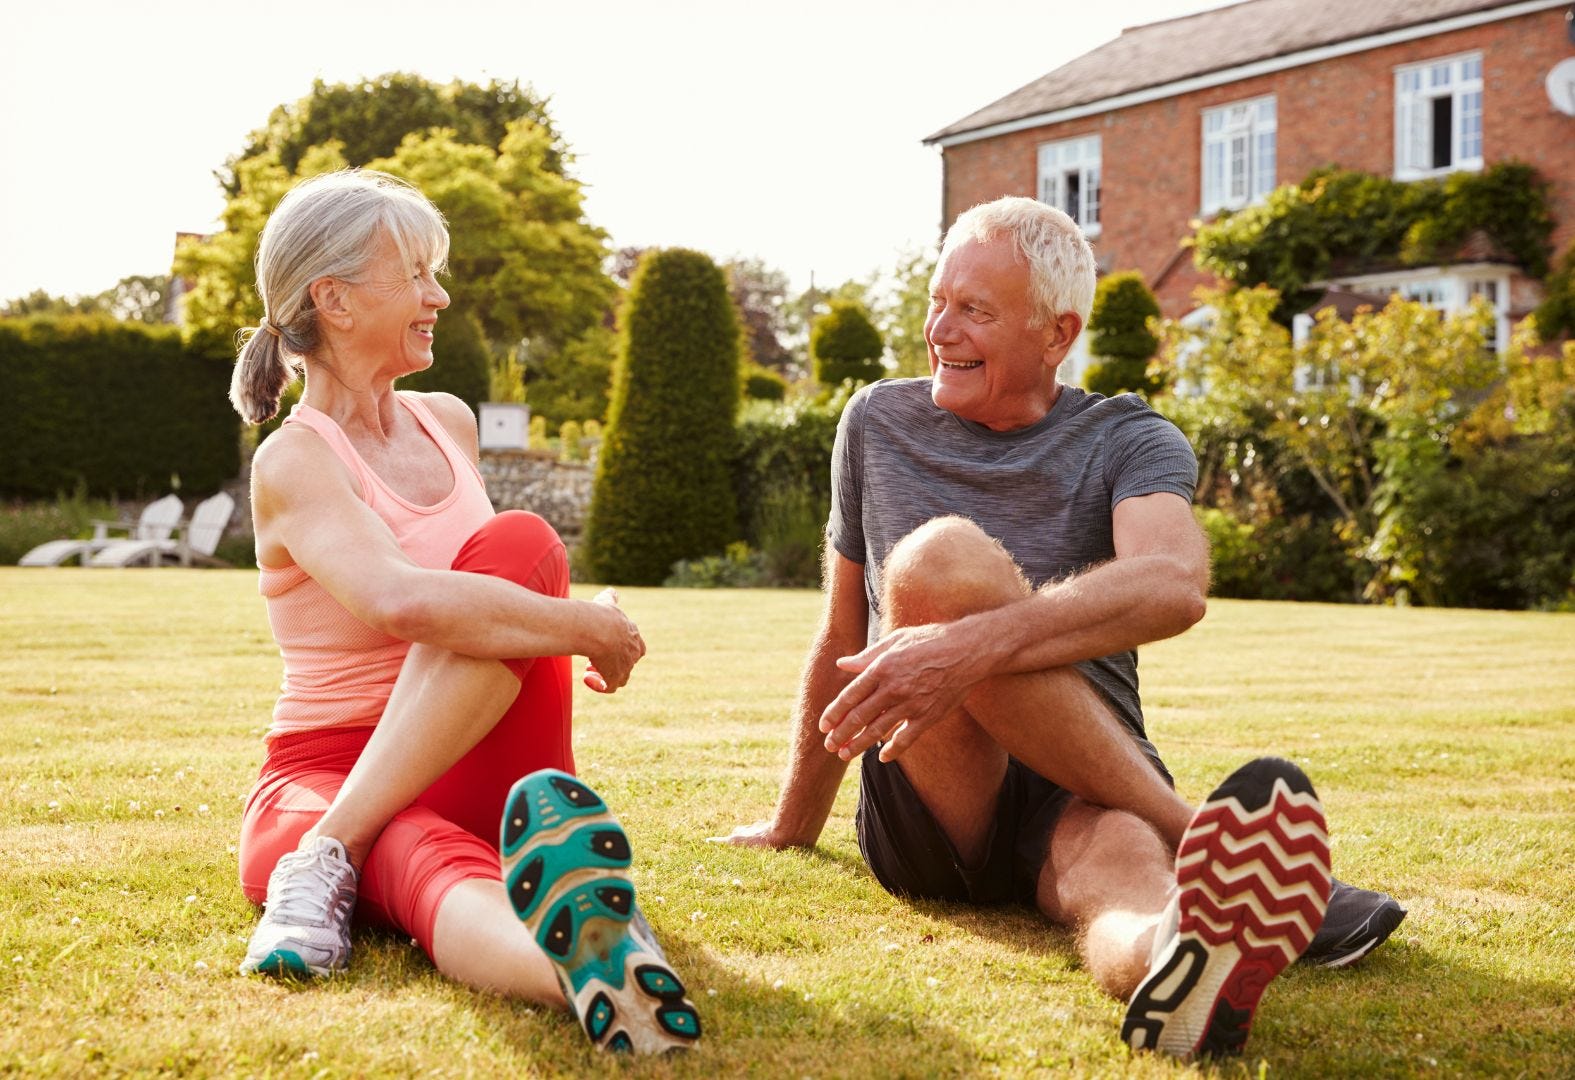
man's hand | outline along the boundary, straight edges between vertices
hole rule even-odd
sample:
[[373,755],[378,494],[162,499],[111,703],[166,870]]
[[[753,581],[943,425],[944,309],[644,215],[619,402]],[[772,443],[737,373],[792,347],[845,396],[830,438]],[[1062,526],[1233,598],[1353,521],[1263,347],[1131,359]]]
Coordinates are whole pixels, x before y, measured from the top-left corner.
[[707,842],[734,846],[755,847],[781,850],[795,845],[780,835],[772,821],[760,821],[752,824],[737,826],[729,835],[708,837]]
[[589,663],[583,679],[585,685],[597,692],[610,694],[627,683],[634,666],[645,654],[645,644],[637,627],[618,606],[618,596],[615,589],[607,588],[597,594],[592,603],[609,609],[606,624],[601,634],[603,644],[589,656]]
[[962,643],[958,622],[899,628],[856,655],[837,660],[839,669],[857,673],[822,713],[818,726],[826,735],[824,747],[846,761],[884,739],[879,759],[892,762],[931,726],[959,709],[974,685],[990,673],[979,648]]

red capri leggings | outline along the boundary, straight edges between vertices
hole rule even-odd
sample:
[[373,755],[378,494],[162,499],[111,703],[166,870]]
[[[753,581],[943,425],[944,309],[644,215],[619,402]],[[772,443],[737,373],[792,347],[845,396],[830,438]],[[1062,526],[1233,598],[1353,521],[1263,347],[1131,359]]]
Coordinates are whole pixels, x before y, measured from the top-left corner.
[[[516,779],[539,768],[558,768],[572,773],[570,658],[562,656],[503,661],[521,680],[519,695],[486,737],[384,828],[362,867],[356,921],[391,928],[412,936],[430,956],[437,910],[450,888],[471,877],[499,880],[498,827],[506,795]],[[375,728],[334,728],[284,735],[272,741],[259,778],[247,800],[239,844],[240,880],[244,894],[255,903],[263,902],[273,866],[327,810]],[[567,597],[569,573],[563,544],[551,526],[534,514],[509,510],[493,518],[465,543],[451,568],[501,577],[548,596]]]

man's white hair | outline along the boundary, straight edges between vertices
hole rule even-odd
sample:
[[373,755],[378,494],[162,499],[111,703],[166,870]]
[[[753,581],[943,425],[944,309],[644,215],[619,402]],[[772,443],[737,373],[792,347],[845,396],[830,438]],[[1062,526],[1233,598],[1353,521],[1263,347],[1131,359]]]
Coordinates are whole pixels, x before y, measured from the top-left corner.
[[1030,326],[1040,328],[1061,314],[1076,313],[1086,329],[1092,305],[1096,278],[1095,260],[1092,249],[1076,223],[1063,211],[1031,198],[1008,196],[974,206],[959,216],[946,235],[941,254],[942,261],[949,251],[971,240],[986,244],[1004,237],[1011,238],[1018,256],[1029,266]]

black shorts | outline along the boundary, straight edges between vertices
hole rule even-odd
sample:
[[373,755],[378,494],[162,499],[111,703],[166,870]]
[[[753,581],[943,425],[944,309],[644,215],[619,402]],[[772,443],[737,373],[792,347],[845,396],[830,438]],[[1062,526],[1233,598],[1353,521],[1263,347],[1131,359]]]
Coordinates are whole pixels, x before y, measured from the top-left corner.
[[[977,865],[966,865],[896,763],[880,763],[876,747],[862,756],[860,792],[855,824],[860,849],[867,865],[884,888],[895,896],[983,904],[1015,902],[1033,906],[1050,836],[1062,812],[1074,795],[1009,757],[985,854]],[[1151,743],[1139,737],[1140,747],[1168,783],[1174,782]]]

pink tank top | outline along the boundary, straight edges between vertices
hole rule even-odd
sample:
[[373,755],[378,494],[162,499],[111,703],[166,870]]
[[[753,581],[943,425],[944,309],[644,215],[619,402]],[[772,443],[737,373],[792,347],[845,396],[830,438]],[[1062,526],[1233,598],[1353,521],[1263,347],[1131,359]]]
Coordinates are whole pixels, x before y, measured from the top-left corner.
[[[378,723],[410,645],[361,623],[297,564],[282,567],[260,566],[259,592],[265,597],[270,625],[284,662],[284,681],[266,739],[289,733],[335,726],[369,726]],[[432,506],[418,506],[399,496],[367,466],[343,431],[327,414],[300,403],[283,423],[305,425],[324,439],[359,483],[364,501],[387,525],[402,550],[418,566],[447,570],[467,539],[495,514],[478,470],[421,400],[398,392],[395,397],[413,415],[444,454],[455,480],[449,494]]]

